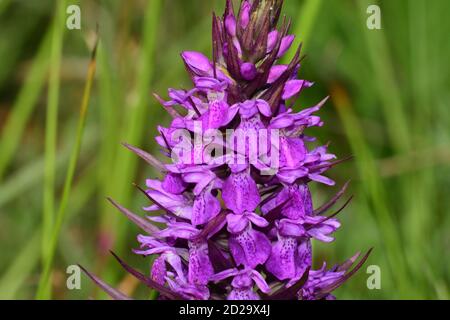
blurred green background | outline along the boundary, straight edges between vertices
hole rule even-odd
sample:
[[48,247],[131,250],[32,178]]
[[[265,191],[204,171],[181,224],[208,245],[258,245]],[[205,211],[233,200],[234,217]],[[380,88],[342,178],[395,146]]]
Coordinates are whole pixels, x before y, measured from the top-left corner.
[[[135,236],[139,231],[105,200],[108,195],[137,213],[148,202],[132,185],[133,181],[143,186],[146,177],[156,177],[157,173],[120,145],[124,141],[157,153],[153,137],[158,124],[168,125],[169,119],[150,94],[156,92],[165,97],[167,87],[187,88],[191,85],[179,56],[181,50],[198,50],[211,54],[211,10],[222,13],[224,0],[145,0],[128,1],[106,0],[63,1],[37,0],[0,0],[0,299],[54,298],[67,299],[105,298],[86,277],[82,277],[81,290],[66,289],[67,266],[79,263],[128,294],[148,299],[150,292],[121,270],[108,251],[112,249],[142,271],[148,273],[150,260],[133,255],[130,250],[137,246]],[[331,151],[341,157],[353,155],[354,159],[332,170],[329,175],[339,183],[333,188],[314,186],[315,205],[320,205],[348,179],[352,180],[349,193],[356,197],[340,216],[343,226],[332,244],[315,244],[315,262],[318,267],[323,259],[332,264],[342,261],[357,251],[375,248],[365,267],[335,294],[341,299],[449,299],[450,293],[450,167],[450,71],[449,60],[450,2],[446,0],[287,0],[283,12],[293,19],[292,33],[297,34],[297,43],[303,40],[306,59],[300,71],[301,76],[317,83],[300,97],[296,109],[312,105],[328,95],[332,98],[321,111],[326,126],[311,131],[322,143],[331,142]],[[368,30],[366,7],[376,3],[381,7],[382,30]],[[81,7],[81,30],[68,30],[66,7],[75,3]],[[379,265],[381,272],[381,290],[369,290],[366,285],[368,265]],[[96,62],[97,70],[89,95],[90,82],[86,77],[98,27],[99,39]],[[51,271],[47,281],[42,271],[47,264]],[[88,112],[80,118],[80,109],[89,105]],[[77,141],[82,142],[78,160],[76,149]]]

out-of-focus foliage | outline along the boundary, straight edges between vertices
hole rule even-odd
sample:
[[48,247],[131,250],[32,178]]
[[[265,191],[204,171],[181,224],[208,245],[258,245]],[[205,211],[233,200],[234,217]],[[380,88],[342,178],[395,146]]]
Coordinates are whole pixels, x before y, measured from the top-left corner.
[[[351,299],[433,298],[448,299],[450,292],[450,200],[447,194],[450,189],[450,67],[448,61],[450,46],[448,39],[450,2],[443,0],[380,0],[382,30],[369,30],[366,25],[367,7],[377,1],[355,0],[286,1],[284,13],[293,19],[293,30],[299,42],[305,40],[304,52],[307,56],[300,71],[304,78],[315,81],[316,85],[304,93],[297,104],[298,109],[314,104],[328,94],[332,97],[320,114],[328,124],[316,133],[323,143],[331,141],[331,151],[342,157],[353,155],[353,160],[334,169],[331,177],[342,184],[351,177],[351,192],[355,197],[351,205],[340,215],[343,225],[335,244],[328,246],[316,245],[316,255],[332,264],[358,251],[376,247],[367,264],[381,267],[381,290],[369,290],[366,285],[367,276],[364,267],[357,276],[336,292],[338,298]],[[63,299],[105,297],[83,276],[81,291],[66,289],[66,266],[81,263],[123,291],[140,298],[149,298],[149,292],[123,273],[110,257],[108,250],[112,248],[146,273],[149,269],[148,260],[139,259],[129,250],[137,245],[134,237],[139,231],[107,203],[105,196],[110,196],[137,212],[148,201],[132,187],[132,182],[143,184],[146,177],[154,177],[158,175],[119,144],[124,140],[157,153],[153,138],[157,124],[167,124],[169,120],[150,94],[155,91],[165,97],[167,87],[189,87],[190,83],[179,56],[181,50],[211,51],[210,27],[212,10],[222,12],[224,1],[180,0],[119,1],[115,0],[67,0],[67,4],[78,4],[81,9],[82,30],[64,30],[58,93],[57,137],[54,192],[57,206],[61,198],[65,174],[74,143],[79,112],[88,65],[98,26],[100,40],[97,55],[97,74],[90,98],[89,112],[65,221],[59,240],[52,276],[53,297]],[[53,24],[58,1],[42,0],[0,0],[0,298],[34,298],[42,269],[41,262],[45,256],[41,242],[44,182],[46,114],[50,70],[54,67],[52,51],[55,47],[54,28],[65,28],[65,24]],[[316,206],[328,198],[334,188],[318,187],[313,193]]]

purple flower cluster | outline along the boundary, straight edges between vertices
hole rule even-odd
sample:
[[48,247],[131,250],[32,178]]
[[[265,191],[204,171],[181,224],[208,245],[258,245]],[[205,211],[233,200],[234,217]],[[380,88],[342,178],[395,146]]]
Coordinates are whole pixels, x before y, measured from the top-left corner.
[[[170,100],[166,101],[156,96],[173,119],[168,128],[158,127],[160,135],[155,139],[168,157],[179,142],[174,134],[178,129],[186,130],[194,135],[194,123],[201,122],[202,132],[213,129],[223,133],[228,129],[238,129],[244,132],[266,129],[279,130],[278,148],[270,147],[268,153],[276,152],[279,157],[279,166],[273,174],[262,174],[265,164],[249,162],[247,151],[240,155],[240,162],[211,163],[205,160],[205,148],[192,148],[188,156],[197,162],[163,164],[147,153],[132,146],[126,146],[164,174],[163,179],[147,179],[147,190],[141,190],[153,203],[144,209],[148,212],[164,211],[163,215],[150,215],[145,219],[137,216],[114,202],[115,206],[147,233],[137,237],[140,247],[135,253],[146,256],[155,256],[149,278],[118,260],[126,269],[149,286],[158,290],[162,298],[175,299],[226,299],[239,300],[268,299],[332,299],[331,292],[357,271],[367,258],[368,254],[351,270],[359,255],[327,270],[325,263],[319,270],[312,270],[311,239],[327,242],[334,241],[333,234],[341,225],[334,215],[325,216],[325,212],[344,194],[347,184],[328,202],[314,210],[308,184],[312,181],[334,186],[333,180],[324,176],[324,172],[339,162],[327,150],[327,145],[309,149],[308,143],[315,140],[303,134],[308,127],[322,126],[322,120],[315,114],[327,100],[325,99],[315,106],[296,112],[292,109],[293,103],[302,91],[314,83],[296,78],[301,62],[300,47],[289,64],[277,64],[293,43],[294,36],[288,34],[290,23],[284,18],[278,29],[282,0],[243,0],[236,16],[231,0],[228,0],[223,18],[213,15],[213,60],[198,52],[183,52],[181,56],[194,84],[194,88],[190,90],[169,89]],[[120,294],[89,273],[92,278],[115,298],[122,298]]]

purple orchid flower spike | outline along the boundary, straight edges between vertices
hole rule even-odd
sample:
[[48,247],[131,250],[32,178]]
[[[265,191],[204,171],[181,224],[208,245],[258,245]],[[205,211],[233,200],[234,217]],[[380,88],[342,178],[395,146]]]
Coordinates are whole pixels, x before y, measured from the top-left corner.
[[[294,35],[289,34],[290,20],[280,19],[283,0],[242,0],[236,15],[232,0],[225,0],[225,11],[222,16],[212,15],[213,54],[211,58],[197,51],[185,51],[180,54],[194,86],[189,89],[169,89],[167,101],[155,94],[156,98],[172,118],[168,127],[159,126],[156,140],[163,154],[173,161],[164,163],[141,149],[125,144],[127,148],[157,170],[160,178],[146,179],[146,189],[138,188],[149,202],[144,209],[150,216],[142,217],[110,200],[115,207],[143,231],[137,238],[139,246],[133,253],[154,258],[148,276],[136,270],[114,255],[122,267],[145,285],[158,291],[162,299],[186,299],[195,300],[218,299],[243,300],[272,299],[334,299],[332,292],[352,276],[368,258],[370,251],[357,262],[359,254],[332,268],[313,269],[312,242],[334,242],[334,233],[341,226],[336,216],[349,201],[334,214],[326,214],[341,198],[348,184],[322,206],[314,209],[310,185],[314,183],[330,186],[335,184],[326,173],[340,162],[327,146],[313,145],[315,139],[307,136],[309,128],[323,126],[323,122],[317,114],[326,102],[326,98],[313,107],[295,108],[295,101],[314,83],[297,77],[302,63],[301,45],[287,64],[280,64],[280,60],[294,43]],[[129,298],[86,271],[87,275],[114,299]]]

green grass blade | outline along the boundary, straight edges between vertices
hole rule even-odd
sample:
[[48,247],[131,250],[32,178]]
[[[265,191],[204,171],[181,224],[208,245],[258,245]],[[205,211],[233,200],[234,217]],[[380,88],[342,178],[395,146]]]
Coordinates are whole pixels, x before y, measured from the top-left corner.
[[[46,114],[45,139],[45,161],[44,176],[43,215],[43,225],[41,241],[42,243],[42,254],[43,268],[45,268],[45,261],[49,258],[50,250],[49,243],[55,213],[55,171],[57,136],[58,111],[60,84],[60,74],[63,40],[65,27],[64,23],[65,5],[65,1],[59,1],[56,5],[56,13],[54,19],[54,23],[51,42],[51,47],[50,58],[51,62],[49,80],[47,109]],[[49,296],[50,292],[50,287],[40,288],[40,292],[39,296],[45,296]]]
[[17,150],[26,125],[32,113],[44,84],[49,64],[49,59],[51,40],[51,36],[53,28],[50,28],[43,40],[24,84],[20,91],[14,104],[10,115],[3,129],[0,139],[0,181],[1,181],[12,159],[14,154]]
[[44,268],[40,280],[37,295],[37,299],[47,299],[51,297],[46,290],[49,284],[51,270],[59,236],[65,216],[73,179],[75,172],[79,156],[85,125],[91,90],[94,79],[96,66],[96,58],[95,60],[96,47],[93,52],[92,58],[89,66],[87,78],[80,110],[79,120],[74,148],[73,148],[68,168],[64,185],[62,197],[56,218],[54,227],[53,227],[50,240],[49,255],[45,257]]
[[[37,187],[37,185],[42,183],[44,172],[44,156],[30,160],[29,162],[12,175],[0,185],[0,208],[15,200],[27,192]],[[83,151],[88,153],[93,151],[98,139],[93,128],[86,128],[86,138],[84,142],[84,146]],[[56,161],[57,174],[62,171],[63,168],[70,158],[70,145],[65,145],[61,150],[61,152]]]
[[[161,0],[151,0],[147,6],[144,21],[143,32],[142,36],[143,40],[143,46],[139,61],[137,91],[137,98],[136,102],[128,112],[130,113],[125,126],[125,131],[120,139],[134,145],[140,145],[145,127],[148,123],[149,106],[151,85],[154,67],[154,56],[156,52],[159,16],[160,15]],[[117,176],[115,180],[116,189],[113,196],[126,205],[129,203],[133,189],[131,185],[136,174],[137,168],[137,157],[123,148],[121,148],[117,154],[116,167]],[[116,215],[113,220],[112,232],[117,231],[116,238],[117,240],[115,248],[118,252],[122,251],[123,243],[126,230],[126,226],[119,224],[120,215]],[[111,218],[107,223],[109,229]]]
[[25,281],[25,280],[34,269],[39,259],[40,235],[38,230],[30,239],[23,249],[9,267],[0,280],[0,300],[7,300],[14,299],[17,292]]
[[339,86],[335,86],[332,91],[333,100],[337,108],[338,113],[343,123],[345,131],[357,161],[356,162],[361,179],[363,178],[362,184],[377,221],[381,239],[383,239],[383,251],[387,255],[390,267],[391,276],[391,280],[395,282],[398,292],[397,298],[404,297],[409,297],[414,294],[408,276],[408,271],[404,257],[401,241],[396,225],[388,206],[383,184],[380,178],[373,154],[368,147],[364,137],[364,132],[353,111],[351,103],[345,89]]
[[[291,33],[296,36],[295,40],[292,47],[297,48],[303,42],[303,49],[308,46],[309,40],[311,35],[312,29],[317,20],[323,0],[308,0],[304,2],[299,11],[298,17],[293,21],[294,27]],[[284,63],[288,63],[293,57],[295,50],[290,50],[283,59]]]
[[388,44],[383,30],[369,30],[366,25],[367,16],[366,11],[367,7],[371,4],[377,4],[377,1],[370,2],[366,0],[357,1],[361,19],[360,28],[362,28],[364,33],[369,57],[374,74],[373,80],[376,86],[380,100],[381,100],[389,137],[395,150],[400,153],[407,152],[411,147],[411,142],[408,123],[403,107],[403,101],[400,93],[401,91],[397,82],[392,61],[389,55]]

